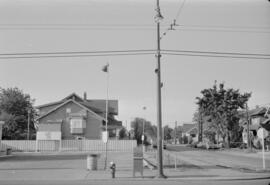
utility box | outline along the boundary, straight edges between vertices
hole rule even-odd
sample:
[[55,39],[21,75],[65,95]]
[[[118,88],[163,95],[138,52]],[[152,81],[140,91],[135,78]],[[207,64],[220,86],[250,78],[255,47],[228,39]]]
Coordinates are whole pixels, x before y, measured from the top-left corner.
[[135,147],[133,150],[133,177],[135,177],[135,173],[138,172],[140,173],[143,178],[143,151],[141,147]]
[[88,154],[87,157],[87,170],[97,170],[98,159],[99,155],[97,154]]

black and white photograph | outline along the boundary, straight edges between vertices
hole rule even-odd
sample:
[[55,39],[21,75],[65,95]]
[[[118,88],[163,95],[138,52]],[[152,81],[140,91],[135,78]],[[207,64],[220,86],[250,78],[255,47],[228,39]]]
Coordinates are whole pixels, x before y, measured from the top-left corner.
[[270,185],[270,0],[0,0],[0,185],[174,185]]

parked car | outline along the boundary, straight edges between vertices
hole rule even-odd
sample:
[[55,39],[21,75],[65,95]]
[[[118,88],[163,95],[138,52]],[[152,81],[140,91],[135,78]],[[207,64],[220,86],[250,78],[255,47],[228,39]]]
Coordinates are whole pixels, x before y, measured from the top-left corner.
[[[155,143],[157,142],[153,143],[153,148],[157,148],[157,143]],[[164,142],[163,145],[163,149],[167,149],[167,146]]]

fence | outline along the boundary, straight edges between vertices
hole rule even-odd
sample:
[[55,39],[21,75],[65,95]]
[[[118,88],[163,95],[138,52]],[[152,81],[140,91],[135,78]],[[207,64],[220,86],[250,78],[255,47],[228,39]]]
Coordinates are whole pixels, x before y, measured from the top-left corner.
[[[38,142],[34,140],[1,140],[0,143],[0,147],[1,151],[5,151],[7,148],[11,148],[14,151],[24,151],[24,152],[43,151],[105,151],[106,147],[106,144],[101,140],[60,140],[62,141],[57,140],[53,141],[49,140],[39,140]],[[137,145],[135,140],[109,140],[107,144],[107,147],[108,151],[116,151],[131,152]]]

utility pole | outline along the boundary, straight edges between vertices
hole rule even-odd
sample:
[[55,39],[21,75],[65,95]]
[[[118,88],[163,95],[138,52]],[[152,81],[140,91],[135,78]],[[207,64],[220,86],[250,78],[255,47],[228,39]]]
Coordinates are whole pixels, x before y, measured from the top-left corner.
[[156,53],[157,63],[157,67],[155,71],[157,75],[157,150],[157,160],[158,158],[157,165],[158,171],[157,178],[166,178],[166,177],[163,172],[163,162],[162,151],[163,147],[162,142],[162,119],[161,100],[161,77],[160,60],[161,56],[160,49],[160,22],[163,18],[160,11],[159,0],[156,0],[156,12],[155,21],[157,25],[157,48]]
[[249,117],[248,106],[246,102],[246,114],[247,128],[247,135],[248,149],[251,150],[250,134],[250,121]]
[[203,127],[202,123],[203,125],[202,120],[202,115],[200,109],[198,112],[199,115],[198,116],[199,121],[198,119],[199,126],[198,124],[199,128],[199,138],[198,138],[200,143],[201,142],[202,142],[203,131]]

